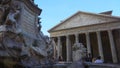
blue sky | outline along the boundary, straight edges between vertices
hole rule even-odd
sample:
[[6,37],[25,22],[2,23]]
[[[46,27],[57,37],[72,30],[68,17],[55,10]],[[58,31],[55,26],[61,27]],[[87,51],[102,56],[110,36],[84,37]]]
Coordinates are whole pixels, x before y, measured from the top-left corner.
[[42,12],[40,16],[41,18],[42,31],[45,35],[49,35],[49,33],[47,31],[59,23],[60,23],[60,21],[64,20],[72,15],[78,11],[83,11],[87,12],[98,13],[106,11],[113,10],[113,15],[118,16],[120,16],[120,0],[35,0],[35,3],[38,4],[39,8],[43,9],[42,10]]

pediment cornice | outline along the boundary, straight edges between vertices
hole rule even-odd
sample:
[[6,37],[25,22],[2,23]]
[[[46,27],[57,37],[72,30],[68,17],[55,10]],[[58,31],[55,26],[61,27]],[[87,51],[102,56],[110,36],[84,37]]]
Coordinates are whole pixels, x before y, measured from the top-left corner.
[[97,14],[85,12],[83,12],[80,11],[76,13],[70,17],[60,23],[54,27],[49,30],[48,32],[50,32],[60,30],[73,28],[85,26],[97,24],[109,23],[110,22],[116,21],[120,21],[120,17],[112,16],[111,15]]

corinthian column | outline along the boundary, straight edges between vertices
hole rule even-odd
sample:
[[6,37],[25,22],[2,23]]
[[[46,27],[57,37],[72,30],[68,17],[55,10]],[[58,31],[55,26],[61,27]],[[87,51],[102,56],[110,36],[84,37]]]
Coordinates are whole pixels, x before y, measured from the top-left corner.
[[86,33],[86,37],[87,49],[88,53],[92,53],[91,52],[90,40],[89,33]]
[[52,38],[54,50],[54,54],[53,52],[54,56],[53,54],[54,58],[57,58],[56,47],[56,45],[55,38]]
[[109,40],[110,40],[110,44],[112,55],[113,63],[117,63],[118,62],[117,57],[115,46],[113,38],[112,31],[110,30],[108,30]]
[[58,37],[57,47],[58,53],[58,58],[60,55],[60,47],[61,49],[60,45],[61,45],[60,37]]
[[104,60],[103,51],[101,38],[100,32],[99,31],[95,33],[97,33],[98,44],[99,54],[101,56],[102,60]]
[[69,36],[67,34],[66,39],[66,44],[67,56],[67,61],[71,61],[71,48]]
[[75,34],[75,42],[78,43],[79,43],[79,35],[77,34]]

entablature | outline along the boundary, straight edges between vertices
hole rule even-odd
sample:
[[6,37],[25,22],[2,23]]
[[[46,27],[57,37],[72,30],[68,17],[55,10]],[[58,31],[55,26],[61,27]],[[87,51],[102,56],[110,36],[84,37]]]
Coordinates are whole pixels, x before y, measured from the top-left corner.
[[51,32],[50,35],[52,37],[62,36],[71,35],[78,33],[81,34],[79,33],[93,32],[102,31],[115,29],[119,29],[120,27],[120,21],[118,22],[114,22],[101,24],[93,25],[81,27],[68,29],[57,31]]

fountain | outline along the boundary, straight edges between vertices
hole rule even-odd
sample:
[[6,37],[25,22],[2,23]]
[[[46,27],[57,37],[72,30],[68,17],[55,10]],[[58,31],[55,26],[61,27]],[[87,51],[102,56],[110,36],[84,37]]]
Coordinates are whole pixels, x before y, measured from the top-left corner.
[[79,61],[77,60],[81,59],[86,56],[86,49],[82,43],[75,43],[72,48],[73,52],[73,61]]
[[[53,57],[53,53],[55,44],[54,40],[53,40],[47,36],[42,33],[41,28],[42,28],[40,19],[42,18],[38,17],[41,13],[42,10],[35,4],[34,5],[34,0],[0,0],[0,67],[5,68],[25,68],[23,67],[32,68],[67,68],[68,66],[71,68],[75,67],[77,63],[76,62],[71,65],[70,64],[72,63],[54,64]],[[73,61],[78,61],[83,57],[85,53],[84,53],[86,49],[84,47],[81,43],[75,43],[72,50],[73,50]]]
[[21,66],[27,67],[34,68],[34,66],[38,66],[43,65],[49,63],[48,58],[51,58],[53,55],[53,51],[54,41],[47,36],[44,35],[41,30],[41,22],[39,17],[38,16],[40,15],[42,10],[40,8],[39,9],[35,3],[34,5],[34,0],[0,0],[0,67],[2,66],[6,68],[13,68],[17,66],[19,66],[21,68]]
[[72,51],[73,55],[73,63],[69,66],[67,67],[70,68],[85,68],[84,62],[84,58],[86,55],[86,49],[82,43],[80,43],[76,42],[76,44],[75,42],[72,48],[73,52]]

